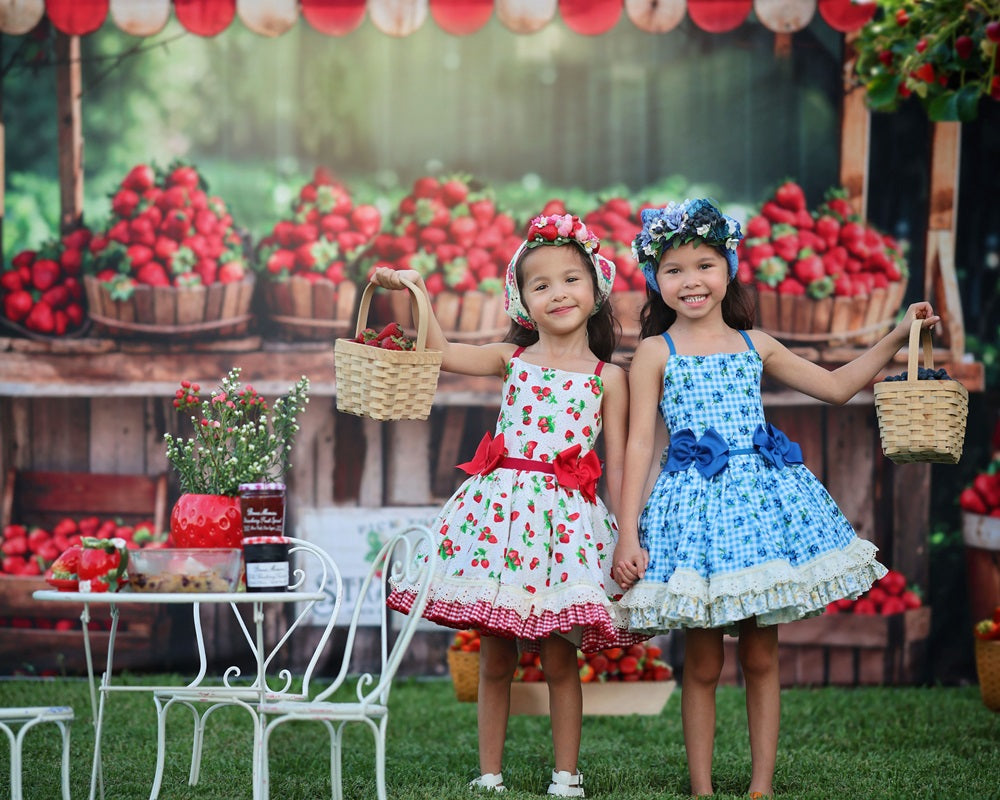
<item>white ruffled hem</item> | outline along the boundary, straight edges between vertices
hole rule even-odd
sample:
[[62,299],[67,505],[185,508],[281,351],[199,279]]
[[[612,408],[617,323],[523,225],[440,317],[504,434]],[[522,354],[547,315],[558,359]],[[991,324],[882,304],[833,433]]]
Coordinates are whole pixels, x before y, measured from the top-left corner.
[[707,580],[693,570],[677,569],[666,582],[640,581],[621,598],[620,603],[627,616],[627,625],[633,631],[658,632],[679,628],[707,628],[730,627],[741,620],[756,617],[758,624],[769,625],[792,621],[821,613],[829,603],[842,598],[856,598],[888,571],[876,559],[877,548],[870,542],[856,537],[845,549],[831,552],[797,568],[784,561],[774,561],[737,572],[715,575]]

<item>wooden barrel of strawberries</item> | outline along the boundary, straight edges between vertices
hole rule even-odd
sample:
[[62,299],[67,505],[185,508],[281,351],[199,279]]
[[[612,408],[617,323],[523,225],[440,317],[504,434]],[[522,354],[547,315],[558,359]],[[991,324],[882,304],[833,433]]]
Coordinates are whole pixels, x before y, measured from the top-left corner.
[[353,315],[358,302],[360,273],[371,242],[381,229],[381,212],[372,204],[355,204],[348,190],[323,168],[317,168],[311,181],[302,186],[293,202],[289,218],[280,220],[258,246],[258,263],[262,278],[262,296],[269,323],[279,337],[288,340],[330,341],[349,335],[353,329]]
[[189,339],[206,335],[239,336],[248,330],[255,277],[248,267],[243,241],[222,198],[209,195],[204,177],[192,166],[176,162],[163,171],[141,163],[130,170],[114,193],[109,227],[90,238],[89,251],[92,256],[84,261],[84,281],[89,315],[97,331],[118,337]]
[[[399,269],[413,269],[422,275],[437,319],[450,341],[480,344],[501,339],[511,323],[503,304],[503,277],[509,259],[520,244],[522,231],[511,215],[497,208],[490,189],[481,181],[459,175],[441,179],[430,176],[419,177],[394,211],[388,230],[376,237],[370,249],[374,264]],[[375,315],[379,322],[399,321],[412,336],[413,326],[408,295],[394,291],[377,297]]]
[[802,187],[792,181],[785,181],[763,204],[759,213],[748,219],[740,247],[739,278],[757,289],[757,327],[788,343],[823,345],[871,345],[892,327],[904,298],[908,275],[906,260],[898,241],[881,233],[854,213],[842,189],[831,189],[817,209],[809,212]]

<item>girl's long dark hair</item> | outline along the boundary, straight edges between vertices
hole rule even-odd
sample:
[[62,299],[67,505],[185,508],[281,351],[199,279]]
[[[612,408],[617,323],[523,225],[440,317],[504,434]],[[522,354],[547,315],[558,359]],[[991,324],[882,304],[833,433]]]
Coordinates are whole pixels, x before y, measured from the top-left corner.
[[[596,313],[590,317],[587,323],[588,342],[592,352],[602,361],[611,361],[620,339],[621,327],[613,312],[610,296],[602,304]],[[523,347],[527,347],[539,341],[538,330],[528,330],[512,320],[504,341]],[[594,263],[581,248],[573,246],[587,268],[593,283],[595,302],[597,301],[597,282]],[[523,288],[521,267],[524,259],[531,250],[525,250],[515,266],[515,272],[519,290]]]
[[[755,320],[755,301],[750,291],[738,278],[730,280],[721,306],[724,321],[728,326],[740,330],[748,330],[753,327]],[[675,311],[667,306],[659,292],[647,287],[647,299],[640,313],[640,339],[662,334],[676,321],[677,315]]]

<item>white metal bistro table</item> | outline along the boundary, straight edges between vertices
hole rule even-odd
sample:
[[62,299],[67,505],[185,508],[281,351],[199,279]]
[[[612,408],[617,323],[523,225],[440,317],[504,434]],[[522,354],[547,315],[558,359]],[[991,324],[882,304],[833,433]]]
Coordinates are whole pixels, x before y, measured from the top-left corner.
[[[98,593],[43,590],[32,594],[36,600],[83,604],[81,618],[94,724],[94,749],[89,798],[104,797],[101,746],[106,699],[111,692],[168,692],[180,690],[198,692],[205,697],[238,703],[254,715],[255,727],[252,774],[254,800],[262,796],[261,778],[264,773],[261,763],[260,726],[255,709],[256,704],[281,697],[290,687],[290,675],[283,689],[270,689],[267,682],[267,667],[287,636],[269,648],[264,641],[264,607],[268,604],[302,603],[311,607],[330,598],[325,591],[310,591],[214,593],[144,593],[127,591]],[[192,606],[194,628],[199,660],[199,672],[190,682],[182,686],[144,685],[117,686],[112,683],[115,640],[118,623],[119,606],[130,604],[186,604]],[[229,603],[243,632],[254,660],[256,673],[248,684],[237,687],[229,682],[232,672],[239,673],[238,668],[230,667],[219,683],[206,681],[208,664],[200,618],[200,605]],[[95,682],[89,628],[91,605],[109,605],[111,619],[106,666],[99,685]],[[157,772],[151,796],[155,797],[159,790],[162,767],[162,743],[160,741]],[[249,629],[239,611],[245,605],[252,606],[253,630]]]

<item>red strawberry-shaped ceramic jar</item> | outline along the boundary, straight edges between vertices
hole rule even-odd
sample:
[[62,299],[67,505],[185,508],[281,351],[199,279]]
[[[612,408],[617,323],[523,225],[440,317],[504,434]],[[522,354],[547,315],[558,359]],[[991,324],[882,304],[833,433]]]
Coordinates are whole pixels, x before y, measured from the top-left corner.
[[209,547],[240,548],[242,543],[243,531],[239,496],[195,494],[183,494],[178,499],[171,513],[171,535],[173,546],[180,548],[204,548]]

